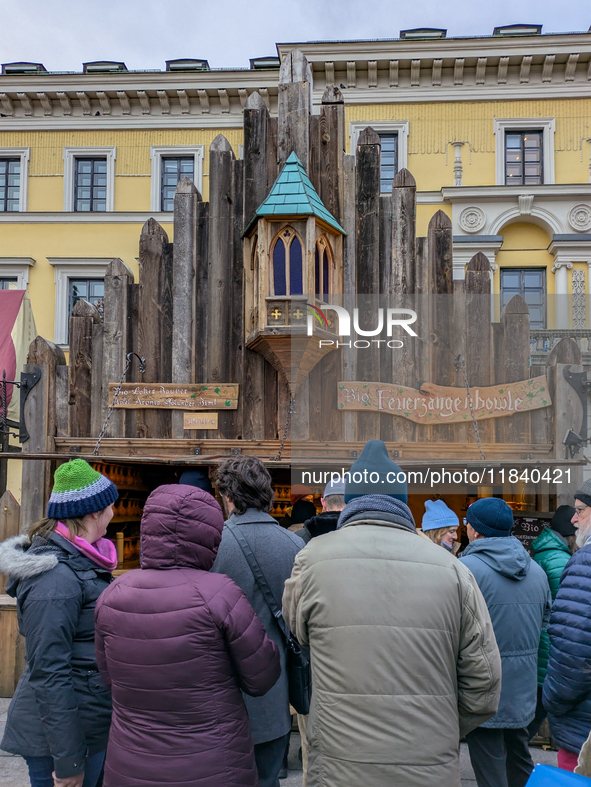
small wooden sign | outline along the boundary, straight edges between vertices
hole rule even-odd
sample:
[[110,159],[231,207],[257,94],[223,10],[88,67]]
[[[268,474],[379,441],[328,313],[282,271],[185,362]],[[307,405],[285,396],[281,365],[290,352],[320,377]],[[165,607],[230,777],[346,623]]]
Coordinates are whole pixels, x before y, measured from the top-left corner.
[[[118,396],[115,408],[130,409],[167,409],[190,410],[230,410],[237,409],[239,384],[186,384],[154,383],[124,383]],[[109,406],[113,403],[114,392],[117,387],[117,383],[109,383]]]
[[198,413],[184,412],[184,430],[218,430],[218,412],[206,412]]
[[[439,386],[432,383],[424,383],[420,390],[394,384],[355,381],[338,383],[338,409],[388,413],[419,423],[427,424],[458,423],[471,420],[470,404],[465,388]],[[545,375],[522,381],[486,387],[474,387],[470,390],[475,418],[479,420],[508,416],[550,406],[552,404]]]

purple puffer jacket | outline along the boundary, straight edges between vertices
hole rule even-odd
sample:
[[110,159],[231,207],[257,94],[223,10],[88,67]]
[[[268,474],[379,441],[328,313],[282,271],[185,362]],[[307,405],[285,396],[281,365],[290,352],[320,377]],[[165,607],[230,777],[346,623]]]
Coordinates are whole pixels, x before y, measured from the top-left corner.
[[184,485],[162,485],[147,500],[141,524],[141,568],[117,578],[98,599],[95,612],[97,660],[102,677],[112,687],[113,715],[105,768],[104,787],[256,787],[258,780],[248,719],[240,689],[252,696],[261,696],[274,685],[280,674],[279,654],[240,588],[225,575],[209,573],[219,546],[223,524],[222,511],[213,497],[200,489]]

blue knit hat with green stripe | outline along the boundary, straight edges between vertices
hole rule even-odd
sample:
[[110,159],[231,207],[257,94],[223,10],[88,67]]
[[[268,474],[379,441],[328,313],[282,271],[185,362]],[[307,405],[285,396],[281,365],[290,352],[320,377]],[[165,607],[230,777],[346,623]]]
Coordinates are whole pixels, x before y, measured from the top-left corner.
[[118,497],[118,490],[110,479],[96,471],[84,459],[75,459],[60,466],[56,471],[54,477],[54,485],[47,508],[47,518],[58,520],[83,517],[88,514],[100,511],[116,501]]

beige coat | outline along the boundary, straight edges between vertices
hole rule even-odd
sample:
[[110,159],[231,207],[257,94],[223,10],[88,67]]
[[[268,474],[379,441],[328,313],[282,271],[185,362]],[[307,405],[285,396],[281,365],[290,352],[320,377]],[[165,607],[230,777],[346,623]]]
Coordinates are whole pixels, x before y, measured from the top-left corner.
[[283,614],[299,641],[311,647],[313,693],[307,732],[309,747],[308,787],[461,787],[458,754],[460,738],[495,714],[500,697],[501,663],[487,607],[472,574],[447,551],[401,525],[377,519],[351,522],[338,531],[313,539],[296,557],[292,575],[285,585]]

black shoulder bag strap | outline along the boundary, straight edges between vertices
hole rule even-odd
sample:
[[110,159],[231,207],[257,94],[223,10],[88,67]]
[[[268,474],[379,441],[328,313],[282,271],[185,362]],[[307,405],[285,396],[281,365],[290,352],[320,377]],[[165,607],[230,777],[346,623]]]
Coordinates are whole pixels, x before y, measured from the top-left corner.
[[269,608],[288,644],[292,638],[291,633],[276,602],[272,592],[259,564],[248,542],[238,527],[234,523],[226,522],[226,526],[235,538],[243,553],[245,558]]
[[297,713],[304,715],[309,714],[311,691],[311,673],[309,661],[303,653],[299,644],[292,634],[283,617],[282,612],[276,602],[268,583],[250,546],[238,526],[227,521],[225,525],[233,535],[242,551],[257,584],[285,640],[287,648],[287,670],[289,701]]

